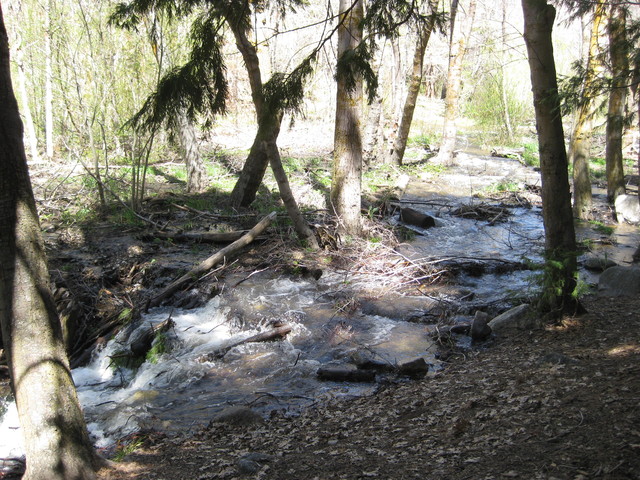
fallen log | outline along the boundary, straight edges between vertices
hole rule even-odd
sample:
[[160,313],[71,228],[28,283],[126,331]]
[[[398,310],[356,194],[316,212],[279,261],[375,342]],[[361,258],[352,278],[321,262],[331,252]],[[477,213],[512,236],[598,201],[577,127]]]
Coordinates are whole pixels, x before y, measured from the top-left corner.
[[200,263],[184,275],[170,284],[156,296],[148,300],[145,306],[145,311],[152,307],[157,306],[165,299],[170,296],[186,284],[198,279],[199,276],[205,273],[219,263],[223,261],[229,256],[250,243],[261,233],[267,228],[276,216],[276,212],[272,212],[264,218],[248,232],[240,238]]
[[208,232],[196,233],[192,232],[184,233],[158,232],[149,235],[154,238],[167,239],[177,242],[185,242],[214,243],[229,243],[237,240],[247,233],[247,231],[236,231],[232,232]]
[[224,355],[232,349],[243,344],[274,341],[283,339],[292,329],[291,325],[286,325],[286,324],[252,336],[229,345],[214,352],[206,355],[200,358],[200,362],[211,361],[224,357]]
[[326,381],[345,382],[374,382],[375,380],[376,372],[372,370],[367,370],[357,369],[359,370],[337,367],[323,367],[317,370],[318,379]]

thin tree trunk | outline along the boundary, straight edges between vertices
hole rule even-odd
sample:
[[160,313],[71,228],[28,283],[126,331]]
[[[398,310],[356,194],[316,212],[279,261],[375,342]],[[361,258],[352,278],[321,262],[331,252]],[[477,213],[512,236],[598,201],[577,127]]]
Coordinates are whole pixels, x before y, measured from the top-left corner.
[[[332,212],[338,217],[340,230],[358,237],[362,232],[361,209],[362,142],[360,126],[362,95],[362,78],[357,78],[355,88],[347,90],[345,74],[337,74],[336,117],[334,139],[334,161],[330,196]],[[358,0],[354,3],[350,0],[340,0],[340,18],[341,24],[338,30],[338,58],[357,47],[362,38],[363,1]]]
[[48,160],[52,160],[54,153],[53,126],[53,94],[52,51],[51,40],[52,34],[52,21],[51,17],[53,8],[51,0],[47,0],[45,8],[45,103],[44,107],[45,111],[45,134],[46,156]]
[[429,0],[429,8],[431,15],[427,24],[422,26],[418,33],[418,42],[414,53],[411,76],[405,101],[399,123],[397,135],[392,148],[389,153],[389,158],[387,163],[401,165],[405,151],[423,77],[423,66],[425,53],[429,40],[434,27],[437,11],[438,0]]
[[201,192],[205,187],[206,174],[201,155],[195,127],[184,111],[180,111],[178,115],[177,133],[187,172],[187,181],[186,192]]
[[506,64],[505,58],[509,49],[506,42],[507,34],[507,0],[503,0],[502,5],[501,37],[502,49],[500,67],[500,85],[504,124],[508,142],[511,143],[514,135],[513,128],[510,116],[508,95],[507,92],[507,85],[505,64]]
[[451,34],[448,72],[447,76],[444,118],[443,137],[437,159],[446,164],[452,161],[456,144],[457,130],[456,120],[458,115],[460,98],[462,86],[462,65],[466,54],[468,41],[472,30],[475,16],[476,0],[470,0],[464,17],[454,20],[460,12],[456,11],[460,8],[457,1],[452,2],[452,27]]
[[289,216],[292,221],[295,230],[299,238],[307,243],[307,246],[315,250],[319,249],[319,245],[314,233],[302,215],[299,209],[291,190],[287,175],[283,167],[279,151],[275,141],[266,144],[263,149],[268,152],[269,160],[274,176],[278,184],[280,195]]
[[524,19],[524,35],[530,68],[540,156],[542,185],[543,218],[547,264],[543,296],[541,306],[552,314],[577,310],[577,303],[572,295],[576,286],[575,273],[577,269],[575,234],[572,214],[568,172],[568,164],[564,142],[564,136],[558,91],[552,40],[552,30],[555,17],[555,9],[544,0],[522,0]]
[[628,49],[625,29],[626,25],[626,14],[624,6],[612,4],[609,19],[608,30],[610,59],[613,79],[609,99],[606,130],[606,161],[607,195],[608,200],[612,205],[617,197],[625,192],[622,146],[624,123],[624,112],[627,92],[628,70]]
[[605,11],[604,0],[599,0],[595,7],[589,39],[589,45],[586,55],[586,72],[582,88],[581,103],[577,113],[569,151],[569,161],[573,163],[573,185],[574,189],[573,210],[574,216],[581,219],[588,219],[590,215],[592,200],[591,184],[589,170],[590,151],[592,132],[592,120],[594,112],[593,85],[596,75],[600,30]]
[[21,39],[21,35],[16,35],[17,45],[15,49],[18,78],[18,83],[22,105],[22,113],[24,117],[28,143],[32,161],[39,161],[38,144],[34,122],[29,103],[29,97],[27,93],[27,80],[23,61],[24,57],[24,53],[22,50]]
[[28,173],[23,140],[23,128],[11,83],[8,41],[0,5],[0,103],[3,107],[0,111],[0,228],[0,320],[23,437],[27,460],[26,480],[43,480],[92,479],[99,459],[91,445],[71,375],[62,337],[62,330],[50,290],[44,247]]

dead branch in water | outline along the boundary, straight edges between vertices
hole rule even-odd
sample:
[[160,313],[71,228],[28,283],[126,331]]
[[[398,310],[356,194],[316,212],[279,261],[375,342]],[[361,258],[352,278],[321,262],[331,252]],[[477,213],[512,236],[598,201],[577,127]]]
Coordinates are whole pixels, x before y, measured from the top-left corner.
[[170,296],[186,284],[196,280],[202,275],[219,263],[226,260],[226,258],[250,243],[268,227],[276,216],[276,212],[272,212],[263,219],[247,233],[237,240],[208,258],[197,265],[184,275],[170,284],[156,296],[148,300],[144,311],[151,307],[157,306],[166,298]]

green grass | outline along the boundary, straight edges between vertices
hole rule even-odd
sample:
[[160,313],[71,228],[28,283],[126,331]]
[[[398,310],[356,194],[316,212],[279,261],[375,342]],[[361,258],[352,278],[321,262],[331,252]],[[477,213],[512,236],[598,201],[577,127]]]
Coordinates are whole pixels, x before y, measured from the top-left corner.
[[510,192],[517,192],[523,190],[518,183],[514,181],[510,180],[502,180],[502,181],[492,184],[486,187],[485,191],[489,193]]
[[538,142],[528,142],[523,145],[524,148],[523,157],[525,164],[529,166],[535,166],[539,167],[540,163],[538,147]]
[[608,236],[613,234],[615,230],[612,226],[608,226],[599,221],[591,221],[589,222],[592,226],[593,230]]

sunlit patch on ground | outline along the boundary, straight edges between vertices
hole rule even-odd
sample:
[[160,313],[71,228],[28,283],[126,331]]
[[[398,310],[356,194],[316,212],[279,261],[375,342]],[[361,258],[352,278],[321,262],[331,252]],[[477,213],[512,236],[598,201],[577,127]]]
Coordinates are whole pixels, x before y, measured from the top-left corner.
[[615,347],[611,349],[607,352],[609,356],[616,357],[620,357],[632,355],[640,354],[640,346],[636,344],[625,344],[627,345],[622,345]]

